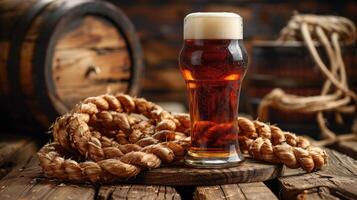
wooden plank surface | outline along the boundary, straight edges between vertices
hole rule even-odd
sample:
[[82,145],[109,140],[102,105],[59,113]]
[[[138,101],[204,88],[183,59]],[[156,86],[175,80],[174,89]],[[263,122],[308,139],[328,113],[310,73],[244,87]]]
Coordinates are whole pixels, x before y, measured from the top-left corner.
[[[99,189],[92,185],[82,184],[72,184],[46,178],[38,164],[38,159],[36,155],[34,155],[26,161],[26,160],[18,166],[18,168],[14,170],[6,176],[0,181],[0,200],[25,199],[50,199],[73,200],[86,200],[103,199],[107,200],[136,199],[155,199],[159,200],[170,199],[177,200],[181,199],[179,195],[174,188],[170,187],[162,186],[129,185],[103,186]],[[98,191],[98,197],[97,194],[97,189]]]
[[264,183],[260,182],[256,182],[254,183],[245,183],[239,184],[223,185],[209,186],[201,187],[197,187],[194,195],[194,199],[199,200],[214,200],[221,199],[234,200],[238,199],[247,200],[257,200],[255,199],[264,200],[274,200],[278,199],[268,187]]
[[88,185],[78,185],[63,183],[53,180],[45,178],[43,174],[41,169],[38,164],[38,157],[35,155],[21,163],[18,168],[14,170],[6,176],[0,181],[0,200],[27,199],[50,199],[87,200],[94,199],[95,195],[95,187]]
[[124,200],[128,199],[133,200],[145,199],[156,200],[163,200],[167,199],[174,200],[180,200],[181,198],[174,188],[166,186],[134,185],[117,185],[115,186],[102,186],[99,190],[98,195],[98,199],[105,200]]
[[185,186],[206,185],[231,184],[236,183],[258,182],[273,179],[281,175],[283,169],[282,165],[278,165],[256,161],[248,158],[242,163],[235,167],[220,169],[199,169],[186,166],[182,164],[143,171],[133,180],[128,180],[129,183],[135,183],[153,185]]
[[357,159],[357,140],[355,139],[356,140],[352,140],[340,141],[332,147],[334,149],[351,157],[355,159]]
[[0,179],[3,177],[10,171],[18,165],[16,164],[18,164],[24,160],[26,160],[32,156],[38,149],[37,150],[37,145],[35,141],[29,137],[23,136],[9,135],[4,134],[0,135]]
[[281,185],[281,194],[283,199],[294,199],[298,198],[305,199],[357,199],[357,161],[345,155],[332,150],[326,149],[329,156],[328,163],[323,169],[314,173],[307,173],[301,170],[295,170],[287,169],[283,177],[279,178],[278,180]]
[[[174,188],[166,186],[123,185],[107,186],[103,186],[98,189],[90,185],[62,183],[54,180],[45,178],[38,164],[37,156],[34,156],[28,160],[26,160],[0,181],[0,199],[84,199],[89,200],[97,198],[106,200],[113,199],[182,199]],[[300,170],[286,170],[285,177],[279,178],[279,182],[281,186],[280,196],[284,199],[294,199],[298,198],[311,199],[357,199],[357,187],[351,187],[357,184],[357,164],[355,160],[337,152],[331,150],[327,150],[329,155],[330,161],[324,169],[318,172],[308,174]],[[203,186],[197,187],[194,193],[194,199],[277,199],[275,195],[261,182],[255,183],[247,183],[227,185]],[[205,182],[203,179],[201,184]],[[180,177],[175,178],[180,179]]]

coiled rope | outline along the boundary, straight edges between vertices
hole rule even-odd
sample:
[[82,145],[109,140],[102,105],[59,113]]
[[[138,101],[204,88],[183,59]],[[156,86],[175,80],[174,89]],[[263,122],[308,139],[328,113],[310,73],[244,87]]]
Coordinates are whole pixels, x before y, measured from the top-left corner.
[[[115,95],[104,95],[88,98],[77,105],[73,110],[57,119],[52,128],[54,138],[54,142],[46,145],[40,150],[38,154],[41,167],[48,176],[64,180],[79,182],[88,182],[109,183],[134,177],[139,174],[141,170],[160,167],[162,163],[168,164],[183,158],[190,143],[190,120],[188,114],[172,114],[166,111],[159,106],[142,98],[136,98],[123,94]],[[254,121],[244,118],[238,118],[238,124],[240,129],[239,142],[243,151],[250,154],[255,159],[275,163],[282,163],[291,168],[301,167],[307,171],[319,170],[327,161],[326,153],[320,148],[311,146],[308,140],[259,121]]]

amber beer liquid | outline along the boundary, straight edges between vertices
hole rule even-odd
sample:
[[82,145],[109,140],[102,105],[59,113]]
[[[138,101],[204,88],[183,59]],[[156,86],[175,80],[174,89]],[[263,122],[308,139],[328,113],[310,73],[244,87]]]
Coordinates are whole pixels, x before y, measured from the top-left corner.
[[184,22],[184,44],[179,57],[179,63],[181,72],[186,82],[188,92],[191,122],[191,146],[185,158],[186,164],[196,167],[211,168],[216,168],[233,166],[244,160],[239,148],[238,137],[239,131],[237,120],[241,83],[247,67],[247,55],[243,45],[242,28],[242,19],[239,15],[232,13],[193,13],[186,16]]

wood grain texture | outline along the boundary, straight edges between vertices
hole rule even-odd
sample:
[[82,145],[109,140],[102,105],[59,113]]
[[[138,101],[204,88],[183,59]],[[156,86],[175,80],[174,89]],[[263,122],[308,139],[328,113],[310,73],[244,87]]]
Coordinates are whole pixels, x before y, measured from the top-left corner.
[[307,173],[300,170],[286,170],[284,177],[278,178],[278,180],[281,185],[281,195],[283,199],[357,199],[357,161],[345,155],[332,150],[326,149],[329,157],[327,165],[320,171],[313,173]]
[[113,24],[107,20],[99,17],[89,15],[85,17],[76,19],[67,24],[67,28],[57,42],[52,59],[52,77],[55,87],[55,94],[63,103],[67,110],[72,107],[81,100],[89,96],[96,96],[108,92],[113,93],[122,92],[126,92],[130,81],[132,64],[130,58],[130,54],[124,38]]
[[17,167],[17,165],[25,160],[29,159],[32,155],[36,153],[38,149],[37,146],[36,142],[32,139],[28,137],[23,136],[5,135],[1,135],[0,138],[0,179],[13,169]]
[[340,141],[332,147],[334,149],[351,157],[355,159],[357,159],[357,140],[348,140],[344,141]]
[[29,0],[25,1],[21,0],[1,0],[0,3],[0,24],[3,26],[0,26],[0,40],[5,39],[6,39],[12,36],[14,28],[18,25],[19,21],[23,20],[23,15],[39,0]]
[[139,185],[116,185],[114,186],[104,186],[100,187],[98,194],[98,199],[105,200],[124,200],[128,199],[133,200],[147,199],[154,200],[180,200],[181,198],[174,188],[166,186],[161,186]]
[[[22,160],[13,171],[0,180],[0,199],[81,199],[85,200],[104,199],[104,200],[117,199],[181,199],[182,192],[188,190],[180,190],[180,194],[173,187],[160,185],[156,186],[154,181],[148,185],[125,184],[99,186],[95,187],[91,185],[63,183],[55,180],[46,178],[38,164],[38,160],[37,156],[32,156],[31,158]],[[351,158],[332,150],[327,150],[330,159],[328,164],[320,171],[313,173],[306,173],[301,170],[288,169],[281,178],[277,180],[281,187],[278,192],[281,199],[357,199],[357,188],[353,186],[357,185],[357,161]],[[193,193],[193,198],[198,200],[229,199],[268,199],[275,200],[277,198],[263,182],[254,182],[252,183],[245,183],[222,185],[215,184],[211,186],[198,186]],[[200,185],[210,185],[212,178],[216,177],[215,173],[219,172],[222,176],[226,176],[226,184],[235,179],[230,169],[230,174],[225,170],[212,170],[212,175],[203,175],[200,169],[189,169],[181,168],[184,173],[185,170],[189,174],[194,172],[199,175]],[[168,179],[174,185],[183,181],[182,175],[175,175],[176,181],[174,183],[172,175],[165,175],[164,173],[170,174],[170,170],[164,170],[159,178],[163,180]],[[252,163],[250,169],[252,173],[256,173],[253,168],[260,165],[260,163]],[[143,181],[142,177],[139,176],[137,180]],[[173,171],[176,167],[171,167]],[[22,149],[26,151],[27,147]],[[144,181],[150,181],[149,178]],[[139,182],[142,184],[146,182]]]
[[242,183],[251,182],[264,181],[278,177],[282,172],[282,166],[259,162],[251,159],[247,159],[238,166],[224,169],[202,169],[190,168],[183,165],[179,166],[162,167],[160,168],[144,171],[138,175],[135,179],[128,181],[134,183],[146,184],[155,185],[169,185],[173,186],[194,185],[214,185],[221,184]]
[[138,79],[143,66],[141,48],[133,26],[125,14],[118,8],[109,2],[86,0],[81,1],[57,0],[29,0],[24,3],[19,0],[0,0],[0,48],[4,50],[0,51],[0,105],[1,117],[21,121],[24,126],[20,127],[6,122],[7,129],[18,130],[29,130],[36,132],[47,130],[51,123],[61,114],[65,113],[81,100],[89,96],[95,96],[100,94],[124,92],[135,96],[138,91]]
[[93,200],[95,196],[95,190],[93,186],[87,185],[78,185],[63,183],[52,180],[45,178],[43,174],[41,169],[38,164],[38,160],[37,156],[32,156],[30,159],[26,160],[16,169],[3,178],[0,182],[0,199],[4,200],[23,199],[43,199],[80,200]]
[[239,184],[223,185],[211,186],[201,187],[197,187],[194,196],[194,200],[214,200],[221,199],[234,200],[238,199],[245,200],[257,200],[255,199],[264,200],[276,200],[278,199],[272,192],[264,183],[260,182],[253,183],[245,183]]
[[[121,199],[125,198],[132,199],[180,199],[180,195],[171,187],[164,185],[210,185],[225,184],[240,181],[246,182],[267,180],[275,177],[281,173],[281,166],[271,165],[248,160],[238,167],[226,169],[195,169],[183,167],[165,167],[144,172],[138,176],[135,180],[127,181],[123,185],[103,186],[98,189],[98,196],[102,199]],[[0,199],[19,199],[23,198],[48,199],[54,198],[65,199],[94,199],[96,192],[94,186],[79,184],[75,185],[46,178],[38,164],[38,157],[35,155],[28,159],[24,159],[22,163],[14,170],[6,176],[0,182]],[[249,193],[250,186],[241,185],[243,193]],[[148,186],[136,185],[127,185],[134,182],[147,185]],[[223,186],[227,191],[231,191],[230,187]]]

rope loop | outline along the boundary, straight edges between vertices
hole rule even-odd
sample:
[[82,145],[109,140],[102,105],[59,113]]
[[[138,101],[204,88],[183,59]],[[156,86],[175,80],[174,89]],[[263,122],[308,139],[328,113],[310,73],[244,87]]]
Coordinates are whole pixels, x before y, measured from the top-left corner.
[[[320,95],[307,97],[293,95],[287,94],[282,90],[278,88],[273,90],[263,98],[258,109],[258,115],[260,119],[267,120],[268,116],[269,107],[276,108],[287,112],[310,113],[316,113],[316,119],[320,128],[323,140],[318,143],[318,145],[324,145],[334,143],[339,139],[334,132],[327,127],[324,112],[335,112],[337,119],[342,119],[341,113],[353,114],[356,112],[357,102],[357,94],[349,88],[346,72],[345,65],[342,58],[341,45],[354,45],[356,41],[357,37],[356,27],[352,21],[346,18],[337,16],[323,16],[307,14],[296,14],[280,32],[279,41],[300,41],[304,42],[309,52],[315,63],[326,78],[321,91]],[[323,62],[316,48],[316,44],[321,45],[324,49],[328,58],[329,65]]]

